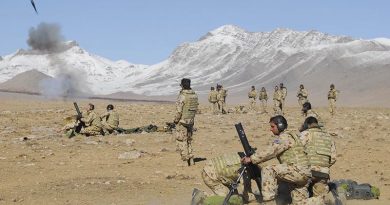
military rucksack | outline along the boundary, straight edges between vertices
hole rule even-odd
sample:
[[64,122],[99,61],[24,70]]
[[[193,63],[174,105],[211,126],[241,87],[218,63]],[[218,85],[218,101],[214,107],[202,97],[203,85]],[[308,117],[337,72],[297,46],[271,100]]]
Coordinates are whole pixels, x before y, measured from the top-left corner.
[[374,199],[378,199],[380,195],[380,189],[367,183],[359,184],[355,181],[347,179],[340,179],[342,180],[337,180],[330,182],[335,184],[338,188],[342,188],[346,191],[346,195],[347,199],[361,199],[365,200]]

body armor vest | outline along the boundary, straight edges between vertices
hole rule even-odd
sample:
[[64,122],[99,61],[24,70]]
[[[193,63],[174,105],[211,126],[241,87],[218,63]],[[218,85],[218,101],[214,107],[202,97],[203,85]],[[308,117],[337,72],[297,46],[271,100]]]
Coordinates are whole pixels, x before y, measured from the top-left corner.
[[184,100],[184,104],[182,114],[182,119],[185,120],[190,119],[194,119],[195,115],[197,111],[198,105],[198,97],[194,91],[192,90],[183,90],[182,92],[182,96],[183,94],[185,98]]
[[328,99],[336,99],[336,91],[333,89],[331,89],[328,93]]
[[312,128],[308,129],[308,131],[312,139],[306,146],[306,152],[308,156],[310,164],[311,165],[315,165],[324,167],[328,167],[330,166],[331,154],[331,149],[332,143],[329,135],[320,129],[318,128]]
[[240,169],[241,165],[241,160],[240,156],[236,153],[228,153],[230,154],[225,154],[221,156],[211,159],[213,164],[216,171],[217,176],[220,177],[226,178],[232,180],[236,179],[238,176],[238,170]]
[[259,100],[264,100],[262,99],[267,100],[268,98],[267,93],[262,91],[259,93]]
[[279,161],[281,164],[298,165],[306,166],[309,165],[309,161],[307,157],[303,146],[300,140],[296,134],[288,133],[283,133],[294,139],[295,143],[295,145],[287,150],[277,157]]
[[248,93],[248,97],[251,98],[256,98],[256,91],[252,90],[254,91],[251,91]]
[[211,91],[210,94],[209,101],[212,103],[214,103],[218,101],[218,97],[217,99],[218,95],[218,92],[216,91]]

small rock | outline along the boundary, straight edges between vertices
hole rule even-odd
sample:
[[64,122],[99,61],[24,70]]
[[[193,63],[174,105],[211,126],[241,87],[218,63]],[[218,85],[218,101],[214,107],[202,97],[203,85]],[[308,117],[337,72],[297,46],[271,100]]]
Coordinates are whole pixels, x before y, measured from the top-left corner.
[[129,152],[126,152],[119,154],[118,159],[136,159],[141,157],[142,155],[142,153],[141,152],[136,150],[133,150]]
[[131,139],[126,139],[125,144],[128,146],[132,146],[135,142],[135,140]]

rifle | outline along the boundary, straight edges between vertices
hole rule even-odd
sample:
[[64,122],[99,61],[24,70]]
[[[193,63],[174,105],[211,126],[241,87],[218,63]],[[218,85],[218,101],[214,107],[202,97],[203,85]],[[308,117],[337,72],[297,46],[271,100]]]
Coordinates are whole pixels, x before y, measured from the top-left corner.
[[[225,198],[223,205],[227,205],[227,203],[229,200],[232,194],[236,191],[237,187],[237,185],[244,172],[246,172],[249,178],[255,180],[256,183],[259,190],[260,196],[261,199],[261,172],[260,168],[256,165],[252,163],[249,164],[245,165],[244,164],[240,176],[237,182],[233,182],[231,186],[231,188],[228,194]],[[241,123],[237,123],[239,124],[235,124],[236,129],[239,137],[244,149],[244,152],[239,152],[240,157],[249,157],[255,153],[254,149],[250,146],[248,141],[244,130]]]

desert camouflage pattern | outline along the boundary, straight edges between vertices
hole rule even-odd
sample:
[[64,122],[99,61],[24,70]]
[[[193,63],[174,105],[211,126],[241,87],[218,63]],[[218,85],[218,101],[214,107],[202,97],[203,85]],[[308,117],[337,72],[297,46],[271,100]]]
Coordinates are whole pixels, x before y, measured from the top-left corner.
[[85,123],[85,125],[84,129],[81,130],[80,134],[83,134],[89,136],[98,135],[102,134],[102,127],[101,118],[92,110],[90,110],[86,112],[86,116],[84,118],[84,114],[83,112],[83,117],[79,120]]
[[281,105],[282,107],[282,94],[280,90],[276,90],[278,91],[275,91],[273,97],[274,105],[273,109],[274,111],[274,115],[280,115],[284,114],[282,112]]
[[212,190],[214,194],[222,196],[226,196],[229,191],[229,187],[231,183],[237,180],[239,176],[238,171],[241,166],[241,159],[237,153],[229,153],[212,159],[208,161],[202,171],[202,177],[206,185]]
[[176,114],[174,122],[178,123],[177,124],[176,129],[176,141],[177,149],[179,152],[183,161],[187,161],[193,158],[192,140],[194,120],[198,105],[198,98],[196,94],[193,90],[182,90],[179,95],[177,99],[176,106]]
[[334,89],[330,89],[328,93],[329,110],[330,114],[333,116],[335,113],[336,107],[337,93],[336,89],[332,88]]
[[287,96],[287,89],[286,87],[282,87],[281,89],[280,87],[281,97],[281,107],[283,113],[283,109],[285,108],[285,100]]
[[325,123],[321,116],[317,113],[319,112],[317,112],[312,109],[309,110],[305,113],[307,114],[303,113],[303,117],[302,121],[303,121],[308,117],[313,117],[317,119],[318,123],[318,124],[320,127],[324,127],[325,125]]
[[111,133],[116,129],[118,128],[119,124],[119,115],[116,111],[112,110],[109,110],[100,116],[102,120],[102,126],[104,133]]
[[255,111],[256,109],[256,100],[257,94],[256,90],[252,90],[248,93],[249,103],[249,108],[251,111]]
[[308,99],[308,92],[304,87],[303,89],[299,89],[297,93],[298,101],[298,102],[300,106],[301,108],[305,102],[308,102],[307,97]]
[[208,96],[208,101],[209,101],[211,105],[211,109],[213,114],[217,114],[218,112],[218,92],[216,90],[212,90],[212,92],[211,90]]
[[[202,171],[201,175],[204,182],[212,191],[215,195],[224,197],[228,194],[231,183],[237,181],[239,176],[239,170],[241,167],[241,159],[237,153],[227,153],[212,159],[208,161]],[[244,201],[257,201],[251,189],[251,180],[245,173],[241,179],[241,183],[238,184],[238,192],[242,194]]]
[[261,90],[259,93],[259,98],[261,106],[261,111],[262,113],[266,113],[267,111],[267,102],[268,98],[267,93],[265,90]]
[[[309,161],[301,148],[303,146],[295,133],[289,131],[285,131],[278,135],[274,140],[266,149],[258,151],[250,157],[253,163],[258,164],[269,160],[273,158],[278,158],[281,164],[262,167],[262,189],[263,199],[266,201],[274,200],[278,189],[278,180],[288,182],[292,190],[291,195],[294,204],[300,204],[300,202],[309,197],[309,194],[307,189],[308,185],[308,180],[311,175],[309,166],[305,163]],[[294,163],[295,162],[303,162],[302,164]]]
[[225,112],[226,114],[226,103],[227,91],[222,88],[218,91],[217,100],[218,98],[218,106],[219,112],[224,114]]
[[176,124],[176,141],[177,149],[180,154],[182,162],[183,161],[187,161],[193,158],[194,157],[193,152],[192,143],[193,137],[192,139],[193,131],[193,126],[191,125],[185,125],[181,123],[180,122],[177,126]]
[[[323,129],[315,127],[316,128],[310,128],[302,132],[301,133],[300,138],[307,151],[310,163],[310,169],[314,171],[330,174],[330,168],[336,161],[336,147],[334,142],[331,138],[329,134],[324,131]],[[313,197],[309,200],[313,201],[316,200],[316,202],[322,202],[323,205],[327,201],[331,201],[333,197],[329,191],[328,183],[328,179],[321,179],[313,178],[312,181]]]

